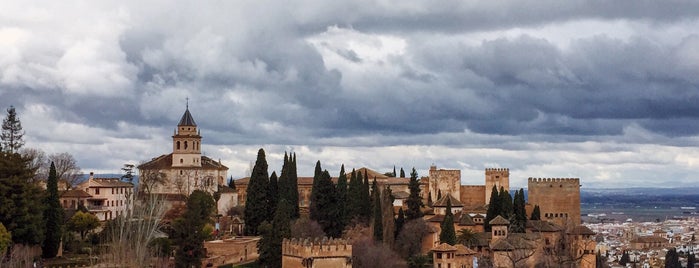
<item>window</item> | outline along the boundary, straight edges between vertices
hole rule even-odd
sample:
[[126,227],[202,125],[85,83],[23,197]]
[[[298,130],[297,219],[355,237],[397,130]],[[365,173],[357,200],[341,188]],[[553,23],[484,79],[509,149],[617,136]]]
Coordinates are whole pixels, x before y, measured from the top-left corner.
[[184,148],[185,150],[188,149],[188,142],[186,141],[184,141]]
[[100,194],[100,188],[95,188],[95,194],[98,195]]
[[180,141],[177,141],[176,144],[176,149],[179,150],[180,148]]
[[442,253],[437,253],[437,259],[441,259],[442,257]]
[[112,188],[111,191],[112,194],[114,194],[114,188]]

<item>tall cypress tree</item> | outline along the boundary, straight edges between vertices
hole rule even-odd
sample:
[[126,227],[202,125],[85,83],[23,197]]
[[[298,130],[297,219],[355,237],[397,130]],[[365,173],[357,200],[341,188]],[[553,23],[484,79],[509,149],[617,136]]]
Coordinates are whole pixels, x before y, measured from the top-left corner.
[[260,253],[259,262],[263,267],[282,267],[282,242],[284,238],[289,238],[291,234],[290,228],[291,214],[291,207],[284,198],[280,199],[271,224],[264,222],[262,225],[262,237],[257,246]]
[[296,154],[294,152],[292,156],[294,157],[290,156],[290,171],[288,176],[290,189],[290,199],[286,201],[288,201],[291,206],[292,210],[292,219],[296,219],[300,217],[299,199],[298,188],[297,162]]
[[268,189],[268,195],[267,193],[269,207],[268,216],[267,220],[271,222],[273,220],[275,212],[277,205],[279,192],[278,187],[278,178],[275,171],[270,176],[269,180]]
[[288,204],[288,200],[290,200],[290,193],[291,189],[289,184],[288,173],[289,164],[288,163],[288,155],[285,151],[282,168],[279,176],[277,184],[278,184],[278,190],[279,194],[278,198],[279,200],[284,199],[286,199]]
[[541,220],[540,207],[537,205],[535,205],[531,215],[530,220]]
[[[211,217],[215,210],[216,205],[212,196],[207,192],[200,190],[194,190],[187,200],[186,209],[182,216],[174,221],[173,225],[174,235],[171,237],[178,246],[175,256],[175,262],[177,267],[190,267],[194,266],[199,267],[201,264],[201,259],[206,257],[205,250],[203,243],[205,239],[203,229],[206,224],[210,222]],[[263,210],[262,214],[267,213]]]
[[405,178],[406,174],[405,176],[405,172],[403,168],[401,166],[400,171],[400,178]]
[[509,192],[502,187],[501,186],[499,194],[501,210],[500,215],[504,218],[510,220],[512,219],[513,211],[514,213],[513,202],[512,197]]
[[[336,238],[341,236],[343,226],[341,225],[341,221],[338,216],[339,212],[335,186],[333,184],[329,173],[326,169],[325,171],[320,172],[316,179],[314,177],[314,185],[311,194],[310,219],[317,221],[327,235]],[[317,162],[316,168],[320,169],[320,162]]]
[[3,120],[2,129],[0,136],[3,145],[5,145],[1,147],[7,152],[12,153],[18,153],[20,148],[24,145],[23,137],[24,133],[22,129],[21,123],[17,115],[14,107],[10,106],[7,110],[7,117]]
[[356,171],[353,169],[350,175],[350,177],[348,189],[346,203],[347,201],[347,210],[346,215],[349,223],[352,220],[361,218],[361,211],[362,200],[361,196],[362,184],[360,180],[357,177]]
[[404,211],[403,210],[402,208],[403,207],[399,208],[398,215],[395,221],[395,228],[394,237],[397,238],[400,232],[405,224],[406,220]]
[[496,186],[493,186],[492,189],[485,220],[484,223],[484,228],[486,232],[490,232],[491,231],[491,227],[489,224],[490,221],[499,215],[500,215],[501,210],[500,203],[501,198],[499,196],[498,191]]
[[338,218],[341,229],[344,229],[348,221],[348,213],[347,213],[349,206],[347,201],[348,193],[348,188],[347,177],[345,173],[344,163],[341,167],[340,173],[336,187],[337,204],[338,214]]
[[393,203],[394,201],[392,194],[391,188],[388,186],[383,189],[381,197],[382,231],[383,238],[382,240],[389,248],[393,248],[394,243],[395,239],[395,220]]
[[[309,212],[309,217],[312,219],[317,221],[320,216],[320,210],[319,212],[320,207],[318,203],[318,196],[321,190],[318,185],[322,178],[322,173],[321,164],[319,160],[318,160],[315,166],[313,179],[310,197]],[[322,189],[327,190],[328,189]]]
[[244,213],[246,222],[245,227],[245,234],[253,236],[258,235],[258,226],[268,218],[269,207],[268,198],[268,186],[269,182],[268,167],[263,149],[259,149],[256,162],[251,175],[246,193],[246,201]]
[[515,192],[515,197],[513,201],[514,211],[513,219],[511,222],[511,231],[515,233],[524,233],[526,229],[526,222],[527,220],[524,201],[524,197],[523,188]]
[[32,183],[27,183],[32,180],[35,174],[35,170],[29,169],[30,165],[31,159],[23,156],[17,153],[0,152],[0,221],[11,233],[13,243],[17,244],[32,245],[39,245],[44,239],[44,231],[45,225],[43,220],[45,207],[44,203],[43,192],[39,187]]
[[383,229],[381,207],[381,197],[375,177],[372,184],[372,195],[371,199],[373,202],[372,211],[373,209],[373,236],[375,241],[383,241]]
[[365,172],[363,178],[362,191],[361,195],[362,201],[362,217],[365,223],[368,223],[372,215],[372,202],[370,189],[370,185],[368,179],[368,175],[366,171]]
[[42,253],[45,258],[54,258],[58,252],[60,241],[63,231],[62,227],[63,217],[63,209],[60,204],[58,192],[58,180],[54,163],[51,162],[47,183],[46,208],[44,212],[44,218],[46,229],[46,236],[42,248]]
[[440,242],[442,243],[446,243],[452,246],[456,244],[456,234],[454,226],[454,217],[451,211],[451,199],[447,197],[447,204],[445,217],[441,223]]
[[424,205],[422,199],[420,195],[420,191],[421,191],[418,179],[418,175],[414,167],[411,172],[411,177],[409,183],[409,196],[406,202],[407,207],[406,216],[408,221],[419,218],[423,216],[421,209]]

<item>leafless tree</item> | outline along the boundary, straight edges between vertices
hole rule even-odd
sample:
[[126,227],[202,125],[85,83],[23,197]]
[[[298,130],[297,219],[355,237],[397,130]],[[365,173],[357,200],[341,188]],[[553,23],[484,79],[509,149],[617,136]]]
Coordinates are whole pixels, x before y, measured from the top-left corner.
[[402,257],[407,259],[409,257],[420,254],[422,243],[423,238],[431,232],[431,227],[421,218],[411,220],[405,223],[398,236],[395,245],[395,249]]
[[534,256],[537,251],[537,246],[540,242],[540,236],[537,234],[529,233],[525,234],[523,233],[509,233],[507,237],[502,241],[498,242],[500,247],[500,252],[509,260],[511,267],[527,267],[527,261],[530,257]]
[[355,241],[352,246],[352,250],[353,266],[371,268],[389,268],[408,267],[406,262],[386,245],[382,243],[375,243],[371,237],[367,236],[365,238]]
[[323,230],[321,226],[315,221],[311,220],[306,216],[302,216],[302,217],[292,222],[290,229],[291,229],[291,237],[296,238],[308,238],[323,237],[326,235]]
[[139,179],[139,184],[141,188],[139,191],[148,195],[152,194],[151,193],[157,186],[165,184],[167,181],[167,175],[162,172],[154,170],[142,170]]
[[29,168],[35,171],[34,181],[39,181],[46,180],[48,176],[48,168],[50,163],[48,161],[45,152],[39,149],[33,148],[22,148],[21,151],[21,155],[32,160],[29,164]]
[[77,185],[82,175],[81,169],[77,164],[77,162],[74,157],[70,154],[65,152],[63,153],[51,154],[48,158],[48,165],[52,162],[54,163],[56,170],[57,176],[59,180],[65,183],[66,191]]
[[583,261],[585,256],[589,254],[594,254],[596,243],[593,238],[588,235],[577,234],[573,232],[576,226],[571,223],[566,223],[564,227],[560,228],[551,244],[545,247],[544,250],[545,259],[548,267],[577,267]]

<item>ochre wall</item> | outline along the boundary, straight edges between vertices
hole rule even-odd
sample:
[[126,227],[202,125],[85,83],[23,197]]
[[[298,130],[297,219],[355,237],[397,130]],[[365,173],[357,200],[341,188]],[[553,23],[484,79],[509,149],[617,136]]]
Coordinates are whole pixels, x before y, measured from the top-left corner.
[[481,206],[485,204],[485,189],[486,189],[484,185],[461,185],[460,196],[460,200],[463,204],[465,208],[476,206]]
[[577,225],[581,224],[580,215],[580,188],[579,179],[575,178],[529,178],[528,183],[528,203],[532,205],[539,205],[541,214],[542,220],[550,220],[559,224],[566,226],[570,224]]

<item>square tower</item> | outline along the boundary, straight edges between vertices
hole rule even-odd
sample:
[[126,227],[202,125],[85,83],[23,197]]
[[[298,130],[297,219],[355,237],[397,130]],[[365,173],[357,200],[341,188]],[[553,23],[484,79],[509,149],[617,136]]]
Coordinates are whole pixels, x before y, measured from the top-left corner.
[[505,189],[503,190],[509,191],[509,168],[485,168],[485,200],[486,204],[489,204],[493,186],[495,186],[499,191],[501,187]]

